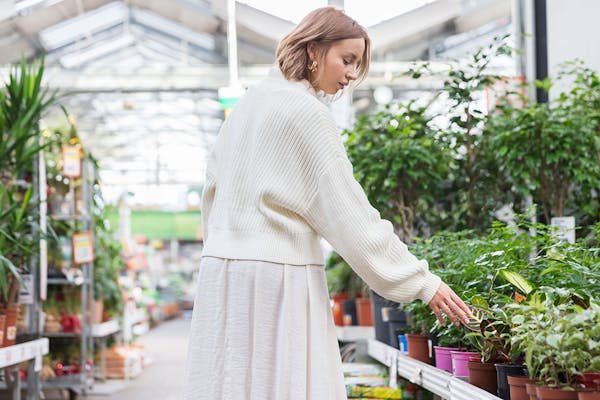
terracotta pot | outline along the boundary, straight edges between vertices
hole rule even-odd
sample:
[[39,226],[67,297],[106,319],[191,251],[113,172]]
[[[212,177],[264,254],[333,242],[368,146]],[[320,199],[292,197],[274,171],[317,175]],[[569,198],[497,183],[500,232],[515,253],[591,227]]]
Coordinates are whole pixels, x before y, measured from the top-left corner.
[[102,299],[98,299],[100,300],[94,300],[92,304],[92,324],[96,325],[102,323],[103,317],[104,304]]
[[429,340],[427,336],[420,335],[414,334],[406,334],[408,345],[408,355],[413,358],[428,364],[430,364]]
[[599,379],[600,379],[600,373],[590,372],[586,372],[580,377],[580,381],[584,386],[586,388],[596,389],[598,385],[594,382]]
[[0,348],[3,347],[4,332],[5,328],[6,317],[4,314],[0,314]]
[[478,361],[468,361],[467,365],[468,367],[469,383],[478,387],[492,394],[496,395],[497,391],[497,374],[495,366],[493,363],[485,363]]
[[534,382],[532,383],[528,383],[525,385],[526,391],[529,397],[529,400],[538,400],[536,391],[536,387],[539,386]]
[[342,326],[344,325],[343,316],[344,316],[343,307],[342,303],[339,301],[334,301],[333,303],[332,310],[334,322],[334,324],[338,326]]
[[535,381],[526,376],[508,376],[507,380],[510,387],[510,400],[529,400],[529,395],[526,390],[526,384],[530,383],[534,383]]
[[451,351],[452,365],[452,371],[453,375],[466,377],[469,373],[469,370],[467,364],[470,357],[478,356],[478,352],[453,351]]
[[594,390],[590,391],[578,391],[578,400],[600,400],[600,391],[597,391]]
[[343,301],[350,299],[350,297],[349,292],[339,292],[341,293],[336,293],[331,296],[333,301],[343,303]]
[[460,351],[465,349],[458,348],[452,347],[448,347],[434,346],[435,358],[435,366],[439,369],[445,370],[446,371],[452,373],[452,366],[451,351]]
[[20,308],[18,304],[14,304],[8,308],[2,307],[0,309],[0,314],[5,314],[5,322],[2,347],[5,347],[14,345],[16,341],[17,323],[18,315]]
[[356,304],[358,323],[361,326],[373,326],[373,314],[371,300],[368,298],[356,298],[355,300]]
[[578,400],[578,392],[573,390],[563,390],[555,388],[546,387],[540,386],[536,386],[536,394],[539,400]]

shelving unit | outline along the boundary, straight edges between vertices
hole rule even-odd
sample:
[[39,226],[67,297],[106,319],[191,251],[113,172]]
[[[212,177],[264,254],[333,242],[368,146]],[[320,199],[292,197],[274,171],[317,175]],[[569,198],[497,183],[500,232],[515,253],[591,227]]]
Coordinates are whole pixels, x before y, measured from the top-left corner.
[[28,399],[37,398],[37,393],[39,390],[37,383],[37,374],[41,369],[42,364],[41,360],[42,356],[48,353],[49,349],[49,342],[47,338],[40,338],[0,349],[0,369],[5,369],[5,377],[8,377],[11,372],[15,372],[15,377],[12,383],[12,400],[21,400],[21,384],[18,369],[11,368],[23,362],[28,361],[29,365],[28,371],[29,377],[27,386],[31,388],[27,396]]
[[390,346],[376,340],[370,340],[368,343],[368,354],[373,358],[390,368],[390,386],[395,387],[397,384],[397,376],[400,376],[424,388],[446,400],[501,400],[500,398],[489,393],[458,378],[447,372],[411,358],[398,350]]
[[[88,353],[93,360],[94,348],[94,341],[92,321],[93,278],[93,262],[78,265],[82,272],[82,279],[75,281],[63,278],[48,278],[48,285],[72,285],[80,287],[81,309],[81,332],[58,332],[54,333],[44,332],[44,336],[58,340],[71,338],[80,340],[80,362],[81,373],[56,377],[42,382],[42,389],[68,389],[73,393],[86,395],[92,387],[94,376],[93,367],[87,368]],[[69,196],[71,200],[69,211],[69,215],[50,215],[53,220],[80,224],[79,232],[93,231],[93,219],[91,211],[91,177],[93,176],[92,165],[89,161],[84,159],[81,163],[81,176],[77,179],[81,179],[81,203],[78,210],[76,202],[74,179],[69,181]]]

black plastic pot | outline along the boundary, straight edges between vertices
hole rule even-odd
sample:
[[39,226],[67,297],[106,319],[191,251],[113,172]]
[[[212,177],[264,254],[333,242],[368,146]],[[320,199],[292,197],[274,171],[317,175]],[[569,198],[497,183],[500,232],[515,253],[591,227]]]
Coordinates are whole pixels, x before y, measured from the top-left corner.
[[355,299],[350,299],[343,302],[343,306],[344,316],[349,315],[351,316],[351,325],[358,325],[358,320]]
[[398,303],[388,300],[371,290],[371,296],[373,307],[373,316],[375,331],[375,336],[378,341],[388,344],[390,343],[390,339],[389,320],[383,321],[382,310],[385,308],[398,308]]
[[522,365],[510,364],[495,364],[497,374],[498,392],[498,396],[504,400],[510,400],[510,387],[508,383],[507,376],[527,376],[527,371],[526,366]]
[[389,334],[389,340],[388,344],[393,347],[399,349],[398,335],[406,333],[407,323],[406,313],[403,311],[395,309],[389,309],[388,312],[389,320],[388,324]]

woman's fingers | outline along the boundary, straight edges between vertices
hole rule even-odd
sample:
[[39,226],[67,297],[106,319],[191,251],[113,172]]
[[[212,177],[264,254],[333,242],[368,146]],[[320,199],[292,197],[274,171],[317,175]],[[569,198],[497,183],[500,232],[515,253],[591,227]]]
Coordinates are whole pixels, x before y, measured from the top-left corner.
[[432,310],[444,326],[442,312],[457,326],[461,321],[465,323],[469,321],[469,317],[471,313],[467,305],[457,296],[453,290],[444,283],[441,283],[436,293],[429,304]]
[[430,303],[430,307],[436,316],[438,320],[442,326],[445,326],[446,324],[445,320],[438,306],[436,305],[431,305]]

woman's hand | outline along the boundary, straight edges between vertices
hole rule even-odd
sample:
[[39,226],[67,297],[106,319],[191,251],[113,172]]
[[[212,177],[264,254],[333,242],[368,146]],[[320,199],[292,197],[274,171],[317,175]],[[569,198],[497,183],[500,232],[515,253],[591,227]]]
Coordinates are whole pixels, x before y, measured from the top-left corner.
[[456,294],[448,285],[442,282],[434,296],[428,304],[437,317],[441,324],[445,327],[446,323],[442,313],[446,315],[457,327],[461,322],[468,323],[471,312],[468,307]]

